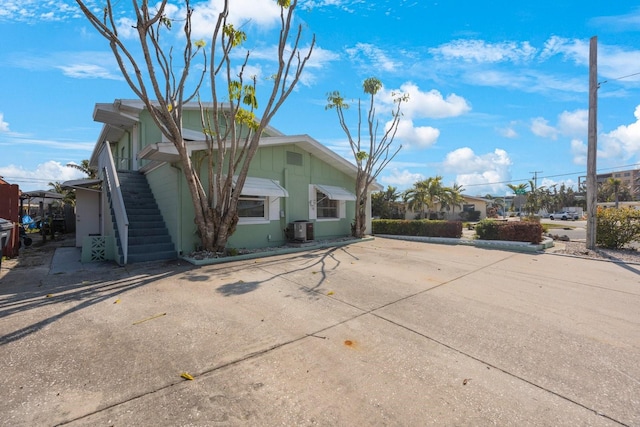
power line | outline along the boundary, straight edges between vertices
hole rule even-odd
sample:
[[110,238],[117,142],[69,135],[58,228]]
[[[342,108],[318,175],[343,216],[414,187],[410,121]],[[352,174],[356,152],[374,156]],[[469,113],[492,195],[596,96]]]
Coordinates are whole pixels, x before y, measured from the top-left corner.
[[605,83],[608,83],[609,81],[620,80],[631,77],[635,76],[640,75],[640,71],[635,73],[607,80],[602,81],[598,83],[598,87],[599,86]]
[[[525,178],[523,179],[515,179],[504,181],[490,182],[486,183],[470,184],[465,184],[465,187],[484,186],[490,185],[505,184],[527,182],[531,179]],[[560,174],[550,175],[539,177],[537,179],[546,179],[562,177],[567,176],[584,175],[587,173],[584,171],[578,171],[580,172],[575,172]],[[640,163],[614,167],[598,169],[598,173],[609,171],[620,170],[624,168],[628,168],[640,166]]]

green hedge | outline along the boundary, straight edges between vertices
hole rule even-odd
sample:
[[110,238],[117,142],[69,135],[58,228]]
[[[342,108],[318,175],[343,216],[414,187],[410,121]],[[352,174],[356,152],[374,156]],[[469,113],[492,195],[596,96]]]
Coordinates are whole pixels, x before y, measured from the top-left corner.
[[460,238],[462,235],[462,221],[428,220],[393,220],[381,219],[379,220],[372,220],[372,224],[373,234],[403,235],[406,236],[442,237],[453,238]]
[[598,207],[597,214],[596,245],[608,248],[621,248],[630,242],[640,240],[640,211],[630,208],[623,208],[619,209],[611,208],[603,209]]
[[482,240],[499,240],[510,241],[529,242],[533,244],[539,244],[542,240],[543,228],[541,224],[537,222],[520,221],[513,221],[503,222],[486,219],[476,224],[475,229],[477,237]]

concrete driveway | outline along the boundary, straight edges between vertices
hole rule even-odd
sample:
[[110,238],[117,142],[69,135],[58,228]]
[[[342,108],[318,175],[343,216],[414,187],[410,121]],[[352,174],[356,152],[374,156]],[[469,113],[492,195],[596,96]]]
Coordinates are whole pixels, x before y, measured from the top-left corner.
[[[548,254],[523,254],[465,246],[442,245],[379,239],[338,248],[198,268],[175,262],[143,264],[123,268],[111,266],[72,273],[49,274],[43,268],[28,281],[18,271],[5,273],[0,281],[0,426],[66,425],[79,426],[355,425],[480,425],[599,426],[640,425],[640,267]],[[189,373],[195,380],[183,380],[181,373]]]

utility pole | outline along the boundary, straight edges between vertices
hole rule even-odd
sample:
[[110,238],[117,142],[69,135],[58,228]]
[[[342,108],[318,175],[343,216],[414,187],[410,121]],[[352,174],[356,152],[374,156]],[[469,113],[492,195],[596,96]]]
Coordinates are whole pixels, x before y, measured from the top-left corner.
[[534,176],[534,183],[535,187],[532,191],[536,189],[537,189],[537,178],[539,173],[543,173],[543,171],[535,171],[531,172],[528,173],[532,173]]
[[589,99],[588,122],[588,142],[587,165],[587,185],[586,198],[587,214],[586,249],[595,249],[596,243],[596,232],[597,218],[596,214],[597,204],[596,160],[597,154],[597,92],[598,88],[597,75],[597,36],[593,36],[590,40],[589,71]]

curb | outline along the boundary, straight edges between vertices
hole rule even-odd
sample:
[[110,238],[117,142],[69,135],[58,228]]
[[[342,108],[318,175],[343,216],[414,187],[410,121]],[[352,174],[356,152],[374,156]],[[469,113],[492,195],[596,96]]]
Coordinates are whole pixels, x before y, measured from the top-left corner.
[[334,242],[329,241],[297,247],[275,248],[253,253],[215,258],[209,258],[200,260],[184,256],[179,257],[179,258],[197,266],[212,265],[268,257],[308,251],[318,249],[322,249],[330,247],[339,247],[346,246],[351,244],[365,242],[375,240],[375,237],[367,237],[360,239],[356,239]]
[[484,240],[457,238],[427,237],[419,236],[379,235],[377,237],[392,239],[441,244],[474,246],[483,248],[515,251],[519,252],[534,253],[541,252],[554,246],[554,240],[545,236],[540,244],[533,244],[525,242],[520,242],[496,240]]

